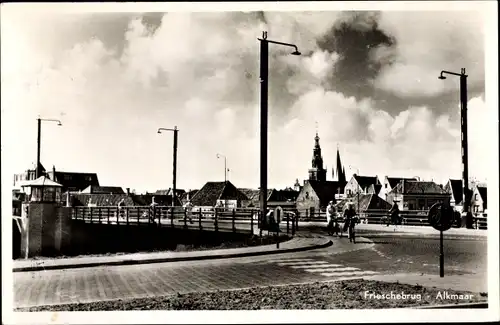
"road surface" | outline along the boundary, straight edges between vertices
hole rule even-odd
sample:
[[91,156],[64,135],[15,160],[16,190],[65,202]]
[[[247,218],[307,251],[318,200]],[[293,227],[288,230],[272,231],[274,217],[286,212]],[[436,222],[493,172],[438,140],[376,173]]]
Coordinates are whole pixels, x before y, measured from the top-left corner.
[[[439,242],[437,238],[396,236],[390,233],[367,233],[366,240],[359,238],[358,243],[352,244],[345,238],[331,237],[335,244],[327,248],[302,252],[284,254],[204,261],[178,262],[124,266],[111,266],[77,269],[14,273],[14,306],[19,307],[125,298],[153,296],[198,291],[223,290],[272,285],[298,283],[367,277],[372,275],[405,272],[414,273],[435,274],[439,272]],[[486,277],[486,238],[471,238],[445,239],[445,249],[446,275],[459,274],[475,274],[479,277]],[[322,229],[309,229],[311,233]]]

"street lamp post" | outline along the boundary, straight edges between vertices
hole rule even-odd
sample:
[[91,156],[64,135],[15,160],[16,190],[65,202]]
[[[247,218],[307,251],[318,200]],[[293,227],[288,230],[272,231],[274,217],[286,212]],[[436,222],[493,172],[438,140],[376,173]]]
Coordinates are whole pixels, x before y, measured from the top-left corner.
[[227,179],[227,160],[225,155],[222,155],[217,153],[217,157],[218,159],[222,157],[224,158],[224,180],[226,183]]
[[59,126],[63,126],[60,120],[54,119],[43,119],[39,117],[37,119],[37,129],[38,127],[37,136],[37,159],[35,173],[35,179],[36,179],[41,176],[41,166],[40,162],[41,150],[41,123],[42,121],[53,122],[57,122],[58,127]]
[[268,66],[268,58],[269,54],[268,47],[269,43],[286,46],[295,48],[291,55],[298,55],[302,54],[298,50],[297,45],[286,43],[268,40],[266,31],[264,31],[261,38],[257,38],[260,42],[260,77],[261,93],[260,116],[260,140],[261,144],[260,163],[260,199],[261,221],[261,225],[264,222],[267,211],[267,203],[266,199],[267,195],[267,166],[268,144]]
[[461,128],[461,149],[462,171],[463,193],[463,210],[462,215],[465,215],[466,219],[466,227],[471,226],[471,218],[469,204],[468,200],[469,196],[468,173],[468,137],[467,114],[467,77],[465,68],[461,68],[461,74],[443,70],[438,78],[443,80],[447,78],[443,75],[446,74],[452,75],[460,77],[460,84]]
[[177,160],[177,149],[178,135],[178,131],[179,131],[175,125],[174,129],[166,128],[159,128],[157,132],[161,134],[162,129],[164,131],[173,131],[174,133],[173,146],[173,182],[172,201],[172,207],[176,206],[175,205],[176,193],[176,180]]

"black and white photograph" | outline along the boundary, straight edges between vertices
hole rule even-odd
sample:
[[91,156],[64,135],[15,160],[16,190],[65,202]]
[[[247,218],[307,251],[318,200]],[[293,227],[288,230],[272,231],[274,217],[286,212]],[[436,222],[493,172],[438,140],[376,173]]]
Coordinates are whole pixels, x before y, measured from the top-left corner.
[[2,230],[2,306],[5,324],[35,323],[58,324],[103,322],[116,323],[310,322],[397,321],[499,321],[498,212],[498,34],[496,1],[348,2],[321,2],[61,3],[6,3],[1,8]]

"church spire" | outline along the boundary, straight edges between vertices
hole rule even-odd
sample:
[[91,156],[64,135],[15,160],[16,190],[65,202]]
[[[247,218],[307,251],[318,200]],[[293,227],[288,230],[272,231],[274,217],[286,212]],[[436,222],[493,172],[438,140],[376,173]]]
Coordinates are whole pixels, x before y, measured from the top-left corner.
[[317,131],[314,139],[315,143],[313,151],[312,164],[311,168],[312,167],[309,171],[309,179],[311,180],[326,181],[326,175],[327,171],[323,167],[323,158],[321,153],[321,149],[319,141],[320,139]]
[[337,145],[337,180],[341,183],[345,183],[346,181],[345,173],[345,169],[343,168],[341,160],[340,155],[338,144]]

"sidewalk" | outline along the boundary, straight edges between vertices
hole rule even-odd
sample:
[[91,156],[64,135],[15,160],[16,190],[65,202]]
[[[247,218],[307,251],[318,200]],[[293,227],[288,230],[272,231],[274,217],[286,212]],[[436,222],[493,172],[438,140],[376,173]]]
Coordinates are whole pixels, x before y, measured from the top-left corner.
[[488,292],[488,288],[487,277],[475,274],[469,275],[446,275],[441,279],[438,274],[414,274],[402,273],[400,274],[383,274],[365,277],[365,280],[372,280],[388,282],[397,282],[412,285],[420,285],[426,287],[436,287],[444,290],[449,289],[449,290],[466,291],[481,293],[482,292]]
[[[439,235],[439,231],[438,231],[432,227],[426,226],[410,226],[400,225],[396,227],[396,232],[415,233],[422,234]],[[451,228],[443,233],[449,235],[475,236],[482,236],[486,237],[489,231],[485,230],[473,229],[459,228]],[[357,224],[357,229],[367,230],[380,231],[394,232],[394,226],[390,226],[373,224]]]
[[[439,236],[439,231],[429,226],[412,226],[400,225],[396,227],[396,231],[394,231],[394,225],[389,226],[377,224],[361,224],[356,225],[356,229],[360,230],[364,230],[377,232],[384,233],[390,233],[396,235],[399,233],[411,234],[415,234],[435,236]],[[452,228],[444,232],[445,236],[451,235],[454,236],[464,236],[483,237],[487,237],[488,233],[488,230],[471,229],[461,228]],[[312,222],[299,222],[299,230],[309,226],[320,227],[327,227],[325,222],[310,221]]]
[[133,253],[129,254],[106,256],[86,256],[70,258],[47,259],[31,260],[19,260],[13,261],[13,272],[21,272],[62,269],[92,267],[107,265],[124,265],[171,262],[197,260],[242,257],[295,252],[327,247],[333,245],[330,239],[322,237],[301,237],[300,235],[287,241],[280,243],[278,249],[276,244],[239,248],[209,250],[182,252]]

